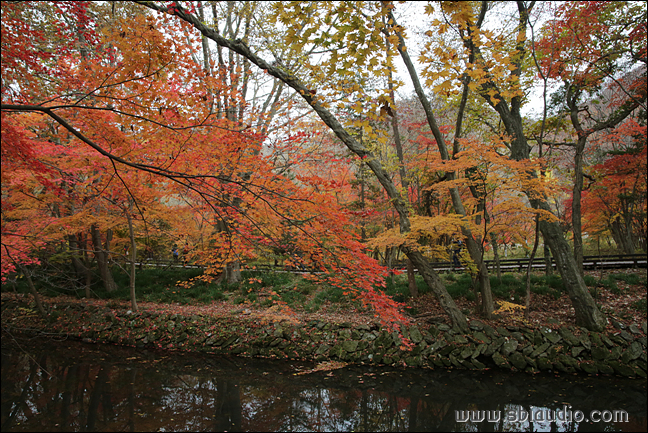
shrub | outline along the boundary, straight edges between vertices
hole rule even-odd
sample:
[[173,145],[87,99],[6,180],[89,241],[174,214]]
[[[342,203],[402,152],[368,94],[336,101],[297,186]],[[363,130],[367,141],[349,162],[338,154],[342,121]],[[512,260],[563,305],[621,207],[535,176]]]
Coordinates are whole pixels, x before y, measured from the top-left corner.
[[594,277],[590,275],[585,275],[584,278],[585,284],[589,287],[594,287],[598,284],[598,280]]
[[472,280],[469,274],[461,274],[458,279],[454,283],[450,284],[446,287],[448,292],[454,300],[462,296],[468,299],[469,293],[472,294],[474,300],[474,295],[472,292]]
[[644,283],[645,285],[645,282],[639,274],[633,273],[627,274],[623,273],[619,273],[621,274],[615,274],[610,276],[612,279],[619,281],[617,280],[623,281],[628,284],[637,285]]
[[511,294],[520,284],[517,278],[512,274],[506,273],[508,274],[503,274],[501,280],[494,276],[490,276],[491,289],[494,297],[505,298],[509,298]]

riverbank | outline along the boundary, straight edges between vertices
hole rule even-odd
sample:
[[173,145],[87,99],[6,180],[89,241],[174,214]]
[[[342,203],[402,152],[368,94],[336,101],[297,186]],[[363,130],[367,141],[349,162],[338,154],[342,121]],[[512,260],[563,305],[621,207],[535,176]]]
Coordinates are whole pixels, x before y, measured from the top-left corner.
[[189,307],[142,305],[139,312],[131,312],[125,304],[78,300],[63,297],[43,299],[51,313],[48,318],[40,317],[27,296],[2,293],[2,333],[16,333],[76,339],[89,343],[108,343],[135,347],[267,358],[313,360],[334,367],[351,363],[415,367],[437,369],[461,369],[480,370],[495,368],[532,373],[541,372],[619,375],[632,378],[646,378],[647,359],[646,354],[646,323],[618,323],[601,334],[573,326],[553,324],[538,326],[492,326],[480,320],[471,320],[469,335],[456,334],[447,324],[417,321],[410,325],[400,327],[400,332],[383,328],[368,315],[356,314],[353,322],[325,315],[310,318],[291,314],[276,307],[260,310],[241,308],[193,309]]

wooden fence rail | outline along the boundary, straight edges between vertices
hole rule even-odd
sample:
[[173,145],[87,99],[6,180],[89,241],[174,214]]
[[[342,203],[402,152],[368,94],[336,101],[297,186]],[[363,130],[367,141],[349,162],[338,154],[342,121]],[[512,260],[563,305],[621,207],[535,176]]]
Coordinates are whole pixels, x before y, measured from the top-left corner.
[[[597,269],[646,268],[648,263],[648,256],[645,254],[635,254],[631,255],[615,254],[616,255],[585,256],[583,262],[583,268],[588,270]],[[200,268],[201,266],[194,264],[183,265],[182,261],[164,260],[149,260],[136,264],[141,267],[176,268]],[[500,269],[505,272],[512,272],[510,271],[522,272],[528,268],[529,258],[519,258],[517,259],[504,259],[500,260]],[[306,268],[289,268],[282,265],[257,264],[255,265],[248,265],[243,268],[247,270],[265,272],[277,271],[304,272],[311,272]],[[445,262],[435,262],[431,263],[434,269],[440,272],[459,271],[466,269],[463,267],[454,268],[452,262],[449,261]],[[533,267],[534,270],[540,270],[545,269],[545,261],[543,257],[534,258]],[[407,265],[403,262],[393,264],[392,268],[404,271]],[[496,265],[494,260],[486,260],[486,264],[489,270],[495,270]],[[552,258],[552,266],[555,270],[556,264]]]

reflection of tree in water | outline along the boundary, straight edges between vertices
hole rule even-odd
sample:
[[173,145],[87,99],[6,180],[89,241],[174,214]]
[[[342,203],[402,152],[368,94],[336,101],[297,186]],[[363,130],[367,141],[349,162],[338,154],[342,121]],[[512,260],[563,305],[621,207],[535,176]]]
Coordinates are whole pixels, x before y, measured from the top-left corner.
[[242,411],[241,406],[240,387],[236,381],[227,379],[212,379],[216,389],[216,395],[213,419],[215,420],[211,431],[241,431]]
[[[9,427],[22,419],[19,414],[25,414],[30,412],[30,407],[27,403],[28,399],[28,395],[37,374],[37,366],[35,362],[23,362],[22,365],[28,364],[28,371],[17,371],[18,377],[24,377],[26,372],[27,377],[21,381],[14,375],[8,376],[8,369],[3,369],[2,376],[2,408],[1,412],[3,417],[7,415],[6,419],[2,423],[1,431],[7,431]],[[10,361],[3,350],[2,355],[2,365],[5,366]],[[5,399],[5,392],[14,397],[12,405],[8,399]],[[24,354],[23,358],[28,357]]]
[[[2,431],[22,429],[35,431],[54,428],[67,431],[99,430],[126,431],[179,430],[208,431],[269,431],[338,431],[342,430],[383,431],[498,431],[512,427],[501,422],[460,423],[455,420],[455,410],[495,410],[522,407],[527,411],[533,406],[560,410],[564,401],[572,401],[573,407],[586,413],[593,409],[622,408],[628,411],[634,426],[645,429],[645,389],[622,379],[561,378],[489,373],[479,373],[348,367],[329,372],[321,371],[297,376],[290,363],[269,362],[188,355],[178,356],[108,347],[71,345],[72,350],[37,348],[30,350],[30,357],[20,351],[2,352]],[[622,428],[629,426],[601,423],[587,425],[587,429]],[[581,430],[584,425],[573,422],[568,428]],[[558,428],[554,423],[546,429]]]

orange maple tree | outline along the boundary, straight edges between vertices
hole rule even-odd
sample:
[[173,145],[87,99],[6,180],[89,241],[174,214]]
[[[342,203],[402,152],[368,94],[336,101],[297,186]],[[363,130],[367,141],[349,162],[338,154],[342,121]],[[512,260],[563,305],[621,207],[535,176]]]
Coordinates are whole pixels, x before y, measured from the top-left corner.
[[[406,321],[399,311],[399,305],[376,288],[384,284],[385,269],[368,257],[353,228],[353,214],[343,208],[333,192],[341,192],[338,173],[320,173],[304,158],[308,153],[300,136],[286,138],[282,155],[297,167],[289,174],[276,167],[276,154],[263,152],[266,135],[217,111],[216,96],[242,105],[241,95],[191,59],[189,42],[168,35],[181,33],[186,24],[149,14],[114,15],[109,22],[99,22],[88,17],[89,2],[60,2],[58,12],[67,19],[49,16],[50,25],[64,29],[56,42],[50,29],[25,24],[34,4],[3,2],[3,40],[12,48],[2,52],[3,81],[2,94],[3,202],[3,276],[16,270],[10,264],[9,251],[19,252],[18,243],[8,244],[5,239],[26,239],[26,232],[48,228],[32,235],[40,241],[20,249],[23,264],[33,263],[41,245],[67,250],[70,238],[91,230],[97,260],[103,252],[115,259],[120,250],[132,249],[128,257],[134,265],[135,231],[141,239],[163,221],[173,242],[191,242],[191,256],[205,267],[204,279],[214,279],[231,263],[256,257],[264,249],[280,246],[289,237],[290,261],[321,271],[309,278],[339,287],[374,308],[379,318],[387,322]],[[40,46],[18,45],[17,34],[29,30],[42,45],[58,43],[65,48],[39,58]],[[131,228],[130,241],[111,238],[111,232],[128,224]],[[78,33],[67,34],[78,27],[84,29],[82,41]],[[96,240],[98,231],[104,233],[103,240]],[[38,79],[23,80],[28,74]],[[47,81],[42,75],[57,77]],[[39,70],[45,62],[48,70]]]

